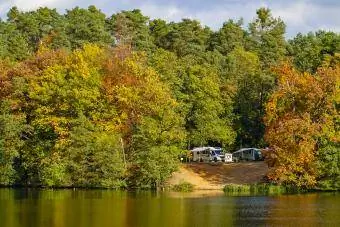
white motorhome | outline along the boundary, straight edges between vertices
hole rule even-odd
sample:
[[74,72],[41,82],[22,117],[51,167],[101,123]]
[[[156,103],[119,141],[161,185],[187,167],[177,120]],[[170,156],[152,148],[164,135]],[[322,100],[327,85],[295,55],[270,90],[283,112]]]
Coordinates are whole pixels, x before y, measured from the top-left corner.
[[221,161],[224,162],[232,162],[232,155],[230,154],[223,154],[223,152],[221,148],[217,147],[199,147],[191,150],[192,154],[193,161],[208,162],[214,161],[215,162]]

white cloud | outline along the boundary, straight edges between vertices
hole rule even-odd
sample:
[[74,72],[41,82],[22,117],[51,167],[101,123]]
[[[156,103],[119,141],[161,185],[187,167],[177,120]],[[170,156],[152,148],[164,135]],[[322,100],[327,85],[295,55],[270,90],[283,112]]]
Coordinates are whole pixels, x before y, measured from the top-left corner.
[[75,0],[24,0],[12,0],[2,1],[0,0],[0,15],[5,15],[11,7],[16,6],[20,9],[18,10],[27,11],[36,9],[40,7],[47,7],[60,9],[64,9],[68,7],[70,7],[74,4]]
[[274,16],[282,18],[285,22],[294,25],[301,25],[305,24],[306,15],[306,12],[310,11],[312,9],[304,2],[295,2],[292,4],[286,4],[286,6],[278,5],[272,10],[272,12]]
[[144,4],[139,7],[141,10],[143,14],[148,16],[152,19],[161,18],[167,21],[177,21],[181,20],[181,18],[187,17],[187,12],[181,9],[174,5],[161,6],[159,5],[147,3],[148,4]]
[[216,7],[208,11],[203,11],[205,10],[200,11],[195,14],[195,18],[199,18],[202,23],[207,25],[214,29],[218,29],[222,26],[224,22],[229,20],[230,19],[237,20],[241,18],[243,18],[246,26],[246,24],[252,20],[255,16],[256,9],[260,7],[258,5],[253,3],[254,2],[250,2],[248,3],[242,3],[244,4],[236,3],[232,4],[234,5],[227,4]]
[[42,6],[48,6],[53,7],[57,2],[58,4],[58,0],[36,0],[32,1],[22,0],[13,0],[15,1],[11,1],[11,5],[13,5],[17,6],[22,10],[26,11],[35,9]]
[[0,4],[0,16],[5,15],[5,14],[7,11],[7,10],[10,6],[11,5],[9,1],[1,1]]
[[298,32],[305,33],[309,31],[315,31],[320,29],[331,30],[335,32],[340,32],[340,18],[337,13],[340,12],[340,4],[329,4],[329,5],[306,0],[298,1],[275,1],[264,0],[260,1],[228,1],[205,8],[203,4],[201,8],[196,6],[194,10],[187,6],[182,8],[178,2],[177,6],[173,1],[169,4],[159,4],[149,1],[139,6],[143,13],[153,19],[156,18],[161,18],[167,21],[179,21],[183,18],[197,19],[203,24],[208,26],[215,30],[221,27],[224,22],[230,19],[234,19],[236,20],[242,17],[245,23],[244,27],[256,17],[256,9],[263,7],[267,7],[271,9],[274,17],[279,17],[287,24],[287,37],[292,37]]
[[273,5],[272,9],[273,15],[277,17],[281,17],[287,26],[287,30],[290,35],[300,32],[304,33],[321,29],[326,30],[331,30],[335,32],[340,32],[340,16],[339,18],[340,5],[326,5],[304,1],[300,2],[296,2],[283,4],[279,4]]
[[215,30],[219,28],[223,23],[229,19],[235,19],[244,18],[245,26],[255,17],[256,9],[263,7],[269,7],[275,17],[281,17],[287,26],[288,37],[292,37],[298,32],[304,32],[313,31],[321,29],[331,30],[336,32],[340,32],[340,3],[336,0],[321,1],[311,0],[278,0],[274,1],[266,0],[220,0],[198,1],[191,0],[186,1],[176,0],[147,0],[143,1],[137,0],[103,0],[99,1],[91,0],[0,0],[0,16],[4,17],[10,7],[16,5],[22,10],[32,10],[42,6],[56,8],[63,13],[65,9],[70,9],[76,6],[85,7],[92,4],[97,6],[109,15],[120,10],[130,10],[136,8],[141,9],[143,14],[148,16],[153,19],[158,18],[164,19],[167,21],[179,21],[183,18],[197,19],[203,24],[208,26]]
[[161,18],[169,22],[174,21],[179,21],[183,18],[195,19],[201,22],[201,23],[210,27],[213,29],[217,29],[226,21],[230,19],[234,19],[236,20],[242,17],[247,21],[250,21],[255,15],[255,11],[259,6],[255,4],[251,3],[244,4],[236,3],[232,5],[224,5],[217,7],[210,7],[210,9],[206,10],[205,9],[193,11],[187,8],[181,8],[175,5],[162,5],[154,4],[149,2],[149,3],[141,5],[139,8],[142,10],[143,14],[148,16],[153,19],[157,18]]

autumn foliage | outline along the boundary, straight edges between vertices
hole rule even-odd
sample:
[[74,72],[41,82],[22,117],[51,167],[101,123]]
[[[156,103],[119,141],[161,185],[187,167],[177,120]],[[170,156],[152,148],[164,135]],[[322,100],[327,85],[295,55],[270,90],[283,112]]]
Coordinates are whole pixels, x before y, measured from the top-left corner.
[[[339,90],[340,34],[329,31],[319,31],[307,34],[299,34],[291,40],[285,40],[286,24],[279,18],[275,18],[267,7],[258,9],[254,18],[247,26],[241,21],[227,20],[219,30],[213,30],[194,19],[186,19],[176,22],[168,22],[161,19],[150,19],[139,10],[122,11],[107,15],[93,5],[86,8],[75,7],[61,14],[55,9],[44,7],[29,11],[21,11],[15,6],[9,10],[6,18],[0,18],[0,185],[96,187],[161,187],[176,169],[180,153],[197,146],[222,146],[228,153],[243,147],[270,147],[266,151],[267,162],[272,166],[268,175],[271,181],[307,187],[340,188],[339,113]],[[286,59],[294,65],[285,65],[274,71]]]
[[278,71],[278,86],[266,106],[266,115],[264,119],[266,126],[265,138],[271,149],[271,154],[267,155],[268,161],[272,164],[272,168],[268,174],[268,178],[272,181],[306,187],[312,187],[316,185],[320,173],[318,169],[319,150],[325,141],[339,143],[339,132],[336,128],[339,120],[339,115],[337,107],[339,103],[339,86],[340,72],[339,67],[333,68],[322,68],[314,75],[307,73],[300,73],[295,70],[289,65],[283,65]]
[[[39,49],[37,53],[29,59],[16,64],[1,63],[1,75],[0,146],[0,184],[9,185],[17,183],[27,185],[102,187],[124,187],[127,183],[145,187],[158,186],[176,169],[177,155],[185,138],[182,118],[177,111],[177,101],[173,98],[168,86],[160,80],[159,75],[145,63],[143,54],[131,53],[123,58],[117,57],[118,50],[111,48],[102,48],[96,45],[88,44],[82,48],[69,52],[62,50]],[[160,158],[167,161],[164,163],[160,162]],[[141,161],[145,157],[148,161]],[[140,176],[141,171],[146,172]]]

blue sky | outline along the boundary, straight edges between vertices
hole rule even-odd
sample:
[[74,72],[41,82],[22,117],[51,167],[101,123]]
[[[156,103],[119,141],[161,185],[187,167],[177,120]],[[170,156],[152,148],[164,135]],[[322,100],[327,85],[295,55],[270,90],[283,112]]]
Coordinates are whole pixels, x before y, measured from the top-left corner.
[[53,8],[57,8],[60,13],[64,13],[66,9],[70,9],[76,6],[87,7],[90,5],[95,5],[108,15],[110,15],[121,10],[130,10],[136,8],[142,9],[143,14],[153,18],[161,18],[170,21],[178,21],[182,18],[187,18],[196,19],[215,30],[219,28],[223,22],[229,19],[237,19],[243,17],[245,24],[251,21],[255,16],[256,9],[260,7],[269,7],[275,17],[281,17],[285,22],[287,26],[287,37],[292,37],[298,32],[305,33],[309,31],[315,31],[320,29],[340,32],[340,0],[248,0],[143,0],[61,0],[0,0],[0,17],[4,18],[9,8],[15,5],[20,9],[25,11],[35,9],[40,6],[47,6]]

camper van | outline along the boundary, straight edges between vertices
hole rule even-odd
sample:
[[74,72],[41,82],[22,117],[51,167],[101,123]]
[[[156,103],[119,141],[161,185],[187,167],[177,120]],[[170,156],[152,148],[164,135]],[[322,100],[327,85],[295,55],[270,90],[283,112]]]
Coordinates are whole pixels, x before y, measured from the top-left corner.
[[[209,162],[213,161],[216,162],[220,161],[225,162],[225,161],[230,162],[232,161],[231,154],[223,154],[223,150],[221,148],[217,147],[199,147],[191,150],[193,159],[193,161],[205,162]],[[226,158],[227,156],[227,160]]]
[[232,158],[234,162],[238,162],[243,160],[246,161],[257,161],[264,160],[263,156],[262,155],[261,150],[256,148],[244,148],[232,153]]

